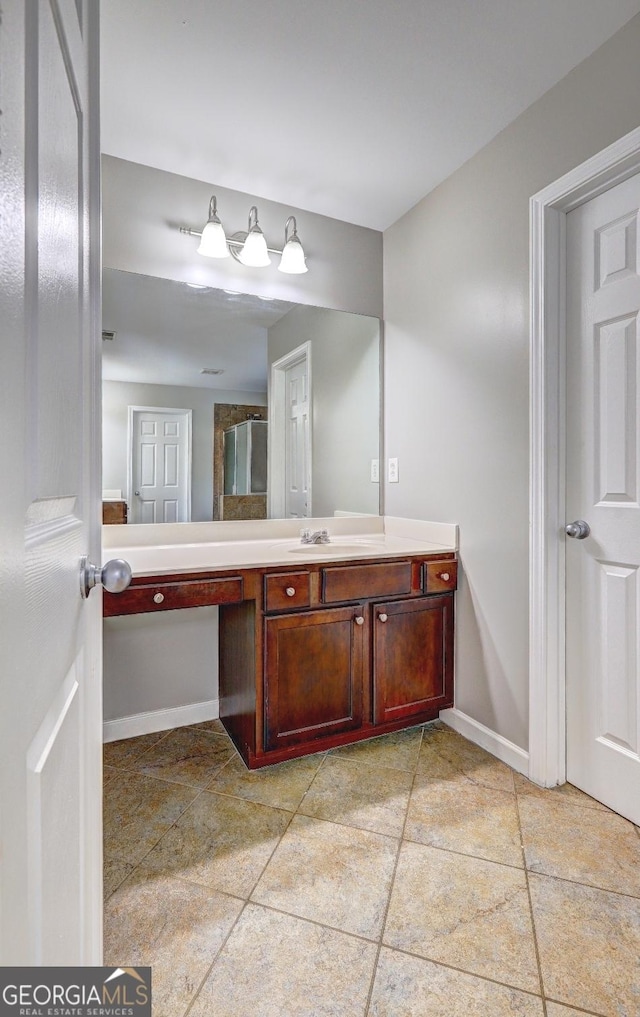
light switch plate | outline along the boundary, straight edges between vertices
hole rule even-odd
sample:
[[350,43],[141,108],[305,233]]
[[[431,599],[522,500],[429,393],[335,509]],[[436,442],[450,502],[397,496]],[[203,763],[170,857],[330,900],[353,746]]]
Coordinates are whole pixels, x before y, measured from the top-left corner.
[[371,459],[370,474],[370,479],[372,483],[379,483],[379,459]]
[[396,457],[394,458],[388,458],[388,483],[399,483],[399,469],[398,458]]

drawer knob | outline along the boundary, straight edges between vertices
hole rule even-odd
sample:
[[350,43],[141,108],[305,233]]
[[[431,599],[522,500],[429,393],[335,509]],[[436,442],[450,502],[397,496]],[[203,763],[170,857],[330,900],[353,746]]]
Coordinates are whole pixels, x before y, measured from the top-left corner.
[[356,616],[355,619],[355,623],[360,626],[364,624],[364,617],[362,616]]
[[163,603],[164,599],[165,599],[163,594],[159,592],[153,596],[153,599],[154,603],[159,604]]
[[440,578],[445,582],[449,580],[450,576],[449,572],[444,572],[440,574]]
[[295,588],[293,587],[287,587],[285,591],[287,596],[290,597],[294,597],[296,592]]
[[387,622],[388,616],[386,613],[380,613],[378,616],[380,622],[385,623]]

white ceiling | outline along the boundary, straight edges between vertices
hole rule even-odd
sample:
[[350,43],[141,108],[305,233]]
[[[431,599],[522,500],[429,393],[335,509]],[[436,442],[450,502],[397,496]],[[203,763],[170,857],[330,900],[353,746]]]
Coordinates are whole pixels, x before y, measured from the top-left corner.
[[[103,380],[208,388],[265,393],[267,386],[267,329],[287,313],[293,305],[282,300],[272,300],[131,273],[105,269],[103,275],[103,329],[116,332],[115,340],[103,341]],[[201,368],[222,368],[222,375],[201,375]]]
[[102,140],[105,153],[369,227],[385,229],[464,162],[640,10],[639,0],[202,0],[102,0]]

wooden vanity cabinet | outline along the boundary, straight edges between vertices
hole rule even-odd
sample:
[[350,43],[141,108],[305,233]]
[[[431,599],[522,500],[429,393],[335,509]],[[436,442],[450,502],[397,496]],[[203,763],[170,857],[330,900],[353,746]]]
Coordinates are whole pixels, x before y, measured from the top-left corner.
[[457,563],[453,551],[441,554],[343,562],[325,561],[296,566],[219,570],[162,577],[138,576],[123,595],[104,594],[104,615],[120,615],[219,604],[219,695],[221,719],[248,767],[256,768],[434,719],[442,708],[453,705],[454,592],[457,584]]
[[309,742],[319,737],[334,735],[361,727],[363,716],[364,658],[364,608],[348,606],[270,617],[265,620],[264,696],[265,700],[265,750],[271,750]]
[[400,721],[410,724],[432,710],[436,712],[453,703],[453,596],[445,595],[373,605],[373,723],[379,725]]

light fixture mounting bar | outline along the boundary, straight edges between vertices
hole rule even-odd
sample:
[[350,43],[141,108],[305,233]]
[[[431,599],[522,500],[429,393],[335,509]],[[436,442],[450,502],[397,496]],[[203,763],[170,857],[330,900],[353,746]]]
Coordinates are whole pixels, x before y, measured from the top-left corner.
[[[179,229],[180,233],[191,236],[198,237],[202,237],[202,230],[198,230],[184,226],[180,226]],[[238,248],[242,248],[244,244],[244,240],[236,240],[231,237],[227,237],[226,241],[229,246],[233,246]],[[272,254],[282,255],[283,251],[280,249],[271,248],[267,247],[267,251]]]

